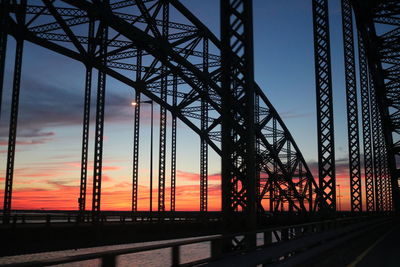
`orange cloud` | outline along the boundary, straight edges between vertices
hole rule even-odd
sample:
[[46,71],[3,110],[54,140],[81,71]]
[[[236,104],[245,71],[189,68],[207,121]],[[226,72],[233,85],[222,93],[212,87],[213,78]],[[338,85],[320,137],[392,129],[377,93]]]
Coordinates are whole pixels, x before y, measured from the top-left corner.
[[[177,170],[176,176],[177,174],[177,179],[182,179],[186,181],[200,181],[200,174],[190,172],[180,171],[182,170]],[[221,181],[221,177],[220,173],[214,173],[216,174],[212,174],[208,175],[208,181]]]
[[[33,169],[29,167],[17,168],[15,172],[13,199],[13,209],[63,209],[76,210],[78,206],[79,186],[79,179],[75,176],[79,174],[80,162],[75,161],[71,162],[52,162],[37,166]],[[132,183],[129,178],[118,176],[116,178],[112,171],[120,170],[121,167],[110,164],[103,167],[103,169],[112,173],[103,173],[102,184],[101,208],[104,210],[130,210],[132,199]],[[199,174],[177,170],[176,207],[177,210],[199,210],[200,202],[200,195]],[[340,199],[341,210],[350,210],[350,190],[348,174],[348,167],[344,164],[339,164],[336,169],[337,173],[337,179],[336,183],[340,186],[340,196],[338,191],[337,196],[338,207]],[[208,199],[208,204],[209,210],[220,210],[221,206],[221,192],[220,185],[221,177],[219,173],[209,174]],[[148,210],[149,206],[149,187],[141,184],[138,190],[138,206],[139,210]],[[156,181],[153,190],[153,208],[157,209],[158,192]],[[87,189],[87,207],[90,207],[92,190],[90,178]],[[170,188],[166,187],[166,207],[170,208]],[[4,177],[0,177],[0,182],[4,182]],[[4,192],[0,189],[0,198]],[[71,173],[71,170],[78,171],[77,173]],[[362,193],[364,195],[365,190],[363,186]]]

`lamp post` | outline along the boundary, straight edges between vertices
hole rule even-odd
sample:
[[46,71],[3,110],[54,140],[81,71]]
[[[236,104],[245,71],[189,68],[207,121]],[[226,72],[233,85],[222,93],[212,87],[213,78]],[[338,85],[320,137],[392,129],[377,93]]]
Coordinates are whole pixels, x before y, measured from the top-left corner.
[[134,106],[138,105],[139,104],[150,104],[151,106],[151,128],[150,147],[150,212],[152,212],[152,207],[153,181],[153,101],[151,100],[147,100],[145,101],[140,101],[139,103],[135,102],[132,102],[131,105]]
[[339,204],[339,211],[341,211],[341,196],[342,198],[340,191],[340,185],[339,184],[335,186],[339,187],[338,188],[338,194],[339,192],[338,196],[339,202],[338,200]]

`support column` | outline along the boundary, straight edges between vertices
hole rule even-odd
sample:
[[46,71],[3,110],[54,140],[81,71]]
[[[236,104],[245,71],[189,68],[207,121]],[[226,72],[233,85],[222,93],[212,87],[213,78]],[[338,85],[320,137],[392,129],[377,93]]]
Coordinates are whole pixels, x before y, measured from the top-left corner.
[[[10,215],[12,199],[12,191],[13,183],[14,167],[15,153],[17,130],[18,120],[19,104],[20,86],[21,82],[22,62],[24,42],[24,37],[22,32],[17,32],[16,39],[16,45],[15,60],[13,82],[12,101],[11,105],[10,120],[9,128],[8,151],[7,155],[6,176],[5,182],[4,201],[3,214],[4,212],[4,222],[7,223]],[[26,0],[22,0],[20,5],[17,6],[17,21],[19,25],[25,25]]]
[[[136,213],[138,206],[138,193],[139,159],[139,146],[140,124],[140,113],[141,107],[140,109],[141,96],[140,92],[136,91],[135,94],[135,102],[134,125],[133,160],[133,170],[132,187],[133,185],[132,192],[132,211]],[[142,71],[142,51],[138,48],[137,55],[137,63],[136,78],[136,82],[141,81]]]
[[[255,115],[254,104],[255,98],[254,77],[253,42],[252,11],[252,0],[220,0],[221,22],[222,70],[222,123],[221,127],[222,133],[222,209],[225,235],[236,231],[250,231],[255,229],[256,225],[256,157],[255,152],[256,146],[255,127],[254,123]],[[225,244],[225,250],[229,251],[241,247],[254,247],[256,243],[255,235],[248,235],[242,239],[233,238]]]
[[360,167],[360,157],[359,138],[357,96],[356,76],[353,34],[353,28],[352,11],[349,0],[341,0],[342,17],[343,37],[345,72],[346,93],[347,113],[348,139],[349,161],[350,192],[351,198],[351,212],[362,212],[362,206],[361,176]]
[[[278,172],[278,165],[276,160],[274,161],[273,162],[273,176],[272,174],[269,178],[271,188],[270,189],[270,199],[271,203],[270,206],[272,207],[271,212],[275,212],[279,210],[278,199],[280,194],[276,194],[276,191],[279,187],[279,180],[278,182],[279,177],[276,175]],[[277,149],[277,125],[276,118],[272,118],[272,132],[273,148],[275,152]]]
[[[165,183],[166,161],[166,139],[167,135],[166,131],[167,125],[167,117],[166,108],[160,105],[160,128],[159,151],[159,172],[158,195],[158,211],[165,211]],[[169,2],[164,2],[162,7],[163,11],[163,17],[162,34],[163,40],[167,42],[168,34],[169,10]],[[162,65],[161,70],[162,74],[161,83],[161,95],[160,97],[163,102],[167,102],[167,89],[168,87],[167,80],[168,75],[167,74],[168,70],[166,66]]]
[[[106,73],[99,70],[98,73],[97,96],[96,115],[95,140],[94,164],[93,187],[92,212],[95,214],[100,212],[101,196],[102,168],[103,146],[104,122],[105,101],[106,85]],[[102,58],[102,63],[106,66],[107,57],[106,59],[107,49],[108,31],[108,27],[101,22],[99,26],[100,36],[99,40],[100,46],[100,58]]]
[[387,211],[389,209],[388,204],[388,193],[389,195],[388,189],[389,175],[387,172],[387,152],[386,147],[383,130],[383,126],[381,123],[379,126],[379,134],[380,138],[379,140],[380,160],[381,176],[382,182],[381,180],[382,194],[382,209],[383,211]]
[[[85,211],[86,205],[86,199],[87,177],[88,154],[89,140],[90,114],[91,97],[92,77],[92,72],[93,68],[90,64],[86,64],[86,72],[85,89],[84,106],[83,129],[82,144],[81,167],[80,190],[80,195],[78,201],[79,207],[79,211]],[[88,55],[93,55],[94,51],[94,22],[92,19],[89,23],[88,38],[89,38],[88,51]]]
[[376,211],[383,211],[382,186],[382,177],[380,145],[381,141],[380,132],[379,130],[380,120],[379,108],[377,106],[374,83],[371,75],[369,75],[370,81],[370,99],[371,103],[372,125],[372,130],[373,152],[374,173],[375,187],[375,195]]
[[[260,139],[256,138],[256,194],[257,212],[264,212],[264,209],[262,205],[261,182],[261,169],[262,163],[259,155],[261,154],[261,146]],[[260,128],[260,96],[256,94],[255,99],[255,122],[256,128]]]
[[[200,145],[200,212],[206,212],[208,208],[208,146],[206,140],[201,136]],[[208,127],[208,104],[203,98],[201,101],[201,130],[204,135]],[[205,37],[203,44],[203,72],[207,74],[208,72],[208,41]],[[207,84],[204,84],[204,91],[208,90]]]
[[320,208],[331,212],[336,211],[336,186],[335,163],[334,132],[333,114],[332,91],[331,64],[329,27],[328,0],[313,0],[312,4],[313,12],[314,42],[314,51],[317,106],[318,142],[319,185],[321,193],[320,202],[325,202],[325,205],[320,204]]
[[[175,211],[176,203],[176,159],[177,137],[177,120],[176,116],[172,113],[172,123],[171,128],[172,126],[171,141],[171,204],[170,209],[171,211]],[[176,75],[174,75],[173,78],[173,90],[172,103],[173,107],[177,107],[177,88],[178,84]]]
[[359,65],[361,97],[362,115],[363,138],[364,158],[365,188],[366,194],[366,211],[374,211],[375,209],[374,193],[373,170],[373,155],[371,133],[371,119],[370,96],[368,80],[368,70],[366,54],[364,43],[361,35],[359,32],[358,37]]

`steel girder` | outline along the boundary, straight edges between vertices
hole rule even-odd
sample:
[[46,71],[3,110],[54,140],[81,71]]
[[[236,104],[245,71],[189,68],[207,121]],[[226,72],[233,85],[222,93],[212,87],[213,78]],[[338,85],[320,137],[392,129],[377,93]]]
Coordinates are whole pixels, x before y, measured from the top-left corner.
[[330,48],[329,23],[328,0],[312,0],[313,12],[314,42],[315,77],[316,81],[317,109],[318,148],[319,184],[323,199],[326,203],[327,210],[332,211],[336,211],[336,183],[335,164],[334,131],[333,114],[332,91],[331,63]]
[[[46,3],[54,7],[53,14],[48,7],[28,5],[30,24],[24,26],[9,15],[7,22],[9,34],[15,35],[20,30],[23,34],[24,39],[41,46],[84,63],[124,83],[161,106],[199,135],[217,154],[221,155],[220,143],[221,139],[221,80],[220,58],[218,54],[222,47],[218,39],[178,1],[172,0],[167,1],[170,6],[186,18],[188,27],[182,24],[170,22],[166,24],[171,28],[167,40],[156,37],[162,32],[161,6],[165,1],[111,1],[110,5],[102,2],[64,0]],[[259,203],[268,196],[269,188],[274,188],[281,196],[281,202],[297,211],[316,210],[315,199],[318,188],[306,163],[288,130],[277,113],[260,88],[255,84],[255,96],[259,102],[259,121],[255,127],[257,141],[259,145],[259,153],[257,153],[257,164],[264,178],[263,182],[260,186]],[[94,56],[90,56],[82,47],[89,39],[78,37],[91,19],[109,29],[110,39],[103,35],[103,43],[98,33],[95,37],[96,44]],[[128,69],[116,67],[109,62],[117,62],[123,66],[133,63],[131,58],[137,57],[138,51],[142,51],[143,62],[148,62],[139,66],[143,77],[139,80],[133,80],[126,70],[138,70],[138,65],[134,64]],[[207,123],[201,127],[201,120],[204,116],[204,108],[199,108],[202,102],[207,103],[208,113]],[[130,17],[126,19],[116,9],[122,8],[125,15],[135,13],[136,19]],[[240,128],[241,121],[235,121],[233,126],[239,134],[244,134]],[[201,45],[206,41],[212,54],[203,52]],[[74,18],[86,18],[69,24],[68,20]],[[171,103],[171,99],[164,96],[176,96],[176,103]],[[208,57],[208,63],[198,61],[204,57]],[[101,173],[96,173],[97,180],[101,182]],[[135,5],[139,2],[143,2],[141,10]],[[100,44],[107,46],[108,50],[100,49]],[[30,30],[35,27],[45,29],[40,31]],[[60,15],[55,16],[54,10]],[[203,90],[206,83],[207,91]],[[129,59],[129,64],[123,61]],[[309,204],[306,209],[305,202]],[[66,8],[66,4],[72,7]]]
[[[171,134],[171,182],[170,209],[171,211],[175,211],[176,205],[176,164],[177,156],[176,158],[177,148],[177,117],[174,115],[172,115]],[[173,85],[172,104],[173,108],[177,108],[177,96],[178,84],[177,77],[175,74],[173,77]]]
[[[140,125],[140,118],[141,104],[137,104],[141,102],[141,95],[138,91],[135,94],[135,101],[136,105],[135,106],[134,125],[134,129],[133,152],[133,161],[132,184],[132,210],[133,212],[137,211],[138,205],[137,198],[138,200],[138,189],[139,167],[139,147]],[[142,65],[142,56],[141,51],[138,51],[137,58],[137,65],[140,66]],[[141,80],[142,72],[140,67],[136,72],[136,80],[139,81]]]
[[[86,205],[86,199],[87,177],[88,159],[89,137],[90,115],[91,94],[92,80],[92,73],[93,69],[90,65],[86,67],[85,88],[84,107],[83,128],[82,145],[81,168],[80,194],[80,196],[78,200],[79,204],[79,211],[85,211]],[[94,22],[90,20],[88,34],[89,40],[93,40],[94,36]],[[87,51],[88,54],[94,56],[94,48],[93,41],[88,44]]]
[[378,210],[391,209],[390,204],[393,200],[394,209],[400,210],[399,181],[400,175],[398,159],[400,155],[400,128],[399,119],[400,110],[399,99],[400,85],[399,80],[400,58],[400,48],[399,44],[400,30],[400,3],[396,1],[385,0],[369,1],[352,0],[352,5],[356,15],[357,23],[357,27],[361,34],[365,44],[372,81],[375,89],[375,98],[381,121],[380,127],[382,133],[380,143],[381,150],[379,156],[379,164],[381,176],[378,185],[382,184],[381,194],[375,197],[382,202],[377,204]]
[[359,69],[361,98],[362,116],[363,138],[364,166],[365,185],[366,201],[366,211],[374,211],[375,209],[374,176],[373,159],[372,134],[371,131],[371,103],[370,99],[371,97],[370,90],[368,65],[365,48],[362,38],[359,33],[358,36]]
[[[10,214],[12,198],[12,192],[14,173],[14,165],[16,145],[17,129],[18,122],[19,100],[20,90],[22,71],[22,63],[24,43],[23,32],[21,31],[17,31],[15,36],[16,42],[16,48],[14,66],[14,71],[12,92],[10,117],[9,126],[8,151],[7,152],[6,174],[4,196],[4,204],[3,211],[5,218],[5,222],[8,222],[8,218]],[[16,19],[19,24],[25,24],[26,17],[25,10],[26,4],[26,0],[22,0],[20,5],[16,12]]]
[[349,0],[341,0],[342,16],[343,38],[344,52],[346,91],[347,113],[348,139],[349,161],[350,192],[351,200],[351,212],[358,212],[362,211],[362,202],[360,160],[359,135],[358,118],[356,75],[353,29],[352,14],[351,4]]
[[382,160],[382,152],[381,147],[383,142],[383,138],[381,128],[382,121],[376,99],[376,90],[373,81],[371,72],[370,75],[370,81],[371,79],[370,87],[371,103],[372,125],[372,133],[373,151],[374,173],[375,185],[376,207],[376,211],[383,211],[383,174],[382,169],[383,171]]
[[[201,137],[200,144],[200,211],[207,211],[208,207],[208,146],[206,141]],[[201,124],[201,131],[205,131],[208,126],[208,106],[207,102],[202,99],[201,102],[201,112],[200,116]],[[209,62],[208,57],[203,57],[203,72],[208,73],[208,68]],[[203,54],[206,55],[208,54],[208,42],[206,38],[203,41]],[[204,84],[204,91],[207,91],[207,84]]]
[[[92,211],[94,212],[98,212],[102,209],[100,208],[101,202],[101,193],[102,171],[103,145],[104,125],[105,105],[106,83],[106,73],[100,69],[98,73],[97,90],[96,115],[95,128],[95,148],[94,146],[93,186]],[[99,64],[106,65],[106,58],[102,56],[107,53],[108,26],[104,22],[100,22],[97,35],[99,42],[99,54],[101,59]]]
[[[254,79],[252,1],[238,0],[221,0],[220,4],[222,69],[221,92],[221,105],[222,119],[221,123],[222,139],[221,145],[222,155],[222,168],[221,172],[222,192],[222,210],[224,222],[224,230],[228,235],[238,229],[249,231],[256,230],[256,214],[257,210],[256,203],[256,160],[255,111],[254,104],[255,98]],[[241,239],[234,236],[225,249],[233,250],[241,246],[255,247],[255,235]]]

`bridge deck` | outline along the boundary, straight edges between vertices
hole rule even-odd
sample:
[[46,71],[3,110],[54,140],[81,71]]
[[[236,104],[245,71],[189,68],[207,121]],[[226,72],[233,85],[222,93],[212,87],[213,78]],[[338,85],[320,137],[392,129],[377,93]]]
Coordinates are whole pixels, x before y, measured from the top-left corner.
[[375,266],[389,267],[392,266],[399,266],[399,254],[400,246],[399,242],[400,238],[400,226],[395,224],[392,228],[388,228],[387,232],[385,233],[360,254],[358,256],[350,265],[352,267]]

